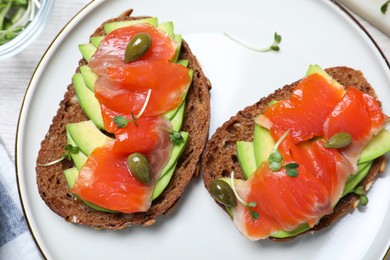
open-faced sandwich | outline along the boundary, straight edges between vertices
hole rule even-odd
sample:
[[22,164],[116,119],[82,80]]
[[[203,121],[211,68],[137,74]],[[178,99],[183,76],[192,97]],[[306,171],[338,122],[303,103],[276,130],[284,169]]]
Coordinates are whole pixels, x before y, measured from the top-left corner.
[[335,67],[322,70],[318,65],[310,66],[305,78],[284,87],[239,112],[219,128],[208,142],[202,158],[202,169],[205,186],[221,207],[229,213],[239,231],[250,240],[269,238],[279,241],[288,240],[306,232],[322,229],[352,210],[359,204],[366,205],[368,201],[366,193],[373,183],[378,173],[383,172],[385,165],[384,154],[390,150],[390,132],[384,128],[389,119],[384,113],[373,89],[360,72],[346,67]]
[[91,35],[89,43],[78,45],[83,56],[64,97],[41,146],[37,160],[37,184],[41,196],[50,209],[68,221],[97,228],[118,229],[134,225],[152,225],[156,218],[172,209],[191,180],[198,175],[200,157],[207,139],[210,115],[210,83],[201,70],[200,65],[181,35],[175,34],[172,21],[160,23],[156,17],[131,17],[131,9],[116,18],[105,22]]

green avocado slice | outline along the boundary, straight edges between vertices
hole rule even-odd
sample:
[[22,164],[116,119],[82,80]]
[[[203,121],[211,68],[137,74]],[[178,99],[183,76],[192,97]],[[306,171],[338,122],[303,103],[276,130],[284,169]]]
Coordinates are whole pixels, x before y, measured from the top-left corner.
[[82,152],[88,157],[97,147],[100,147],[114,141],[113,139],[107,136],[100,131],[95,125],[92,121],[84,121],[76,123],[70,123],[66,125],[66,129],[71,139],[75,145],[79,147]]
[[81,107],[82,107],[83,111],[87,114],[88,118],[92,120],[97,127],[104,130],[104,125],[99,101],[96,98],[93,92],[87,87],[81,74],[79,73],[75,73],[72,79],[73,85]]
[[237,141],[236,143],[237,155],[239,163],[243,171],[245,178],[247,179],[255,172],[257,168],[254,149],[254,145],[253,142],[241,141]]
[[270,154],[275,144],[275,142],[267,129],[257,124],[255,124],[254,137],[253,146],[254,144],[254,151],[256,162],[257,167],[258,167],[263,163],[261,162],[267,161]]
[[87,87],[92,91],[94,91],[94,85],[97,79],[98,79],[98,75],[94,73],[92,69],[88,66],[87,65],[84,65],[80,66],[80,72]]
[[[75,165],[78,170],[84,165],[88,158],[81,150],[79,152],[75,154],[71,153],[71,156],[73,161]],[[72,138],[68,130],[66,130],[68,143],[69,144],[73,146],[77,146],[77,145]]]
[[174,38],[174,25],[172,21],[166,21],[168,22],[163,22],[158,24],[157,27],[159,29],[165,32],[166,32],[169,37]]
[[364,149],[360,155],[358,162],[359,163],[370,161],[388,152],[390,152],[390,133],[388,130],[384,129],[382,131],[372,138],[368,144]]
[[91,43],[86,43],[88,44],[81,44],[79,45],[79,49],[84,59],[88,62],[89,62],[91,58],[96,51],[97,48]]
[[106,34],[108,34],[114,30],[125,27],[137,24],[145,23],[150,24],[154,26],[157,26],[158,24],[158,19],[155,17],[151,17],[149,18],[123,21],[115,22],[108,23],[104,25],[104,30]]
[[105,37],[106,36],[94,36],[90,38],[90,41],[94,47],[98,48],[101,42]]

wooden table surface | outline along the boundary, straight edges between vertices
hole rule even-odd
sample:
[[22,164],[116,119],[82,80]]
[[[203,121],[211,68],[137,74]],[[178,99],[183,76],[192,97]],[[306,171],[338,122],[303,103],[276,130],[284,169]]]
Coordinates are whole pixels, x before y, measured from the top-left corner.
[[[51,16],[42,34],[28,47],[20,54],[4,60],[0,60],[0,77],[1,81],[0,86],[0,141],[3,142],[12,160],[15,161],[15,141],[18,117],[22,103],[24,95],[30,79],[40,59],[51,42],[54,38],[71,18],[84,6],[91,0],[55,0]],[[388,59],[390,59],[390,38],[376,29],[368,23],[363,20],[359,17],[356,17],[371,35],[380,47]]]

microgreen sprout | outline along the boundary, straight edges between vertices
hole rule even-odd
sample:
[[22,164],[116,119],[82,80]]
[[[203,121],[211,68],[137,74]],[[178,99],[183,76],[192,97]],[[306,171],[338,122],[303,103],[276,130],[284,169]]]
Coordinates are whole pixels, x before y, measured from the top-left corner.
[[232,170],[231,175],[231,186],[234,193],[237,199],[249,212],[251,216],[252,221],[254,221],[260,217],[259,213],[255,211],[254,211],[250,209],[257,206],[256,202],[250,202],[248,203],[243,200],[238,194],[235,189],[234,180],[234,173]]
[[269,163],[269,167],[272,171],[276,172],[284,168],[286,169],[286,174],[291,177],[295,177],[298,176],[298,172],[297,168],[299,167],[299,164],[295,162],[287,163],[289,164],[282,165],[283,159],[283,157],[281,153],[277,150],[282,141],[286,138],[289,133],[288,129],[279,139],[275,144],[268,159]]
[[180,132],[176,131],[170,131],[169,134],[170,139],[173,144],[178,145],[182,142],[184,141],[184,139],[182,135],[181,136]]
[[78,146],[74,146],[70,144],[69,144],[64,147],[65,152],[61,156],[61,157],[53,161],[47,163],[41,164],[37,164],[40,166],[50,166],[60,162],[66,159],[69,161],[71,161],[71,154],[75,154],[79,153],[80,149]]
[[245,44],[238,40],[234,38],[230,35],[228,33],[224,33],[224,35],[233,41],[243,46],[244,47],[249,49],[253,51],[260,52],[279,51],[280,49],[279,45],[282,39],[281,35],[276,32],[274,34],[274,41],[270,46],[263,48],[254,48]]
[[390,4],[390,0],[385,2],[384,2],[381,7],[380,9],[381,9],[382,14],[386,14],[388,9],[388,5]]
[[365,191],[364,186],[360,185],[361,186],[357,186],[354,190],[354,193],[358,195],[359,195],[360,204],[363,206],[366,206],[368,203],[368,198],[365,194]]
[[150,89],[149,89],[144,103],[142,108],[138,114],[136,115],[135,116],[133,112],[131,112],[131,119],[127,119],[126,117],[122,116],[115,116],[113,119],[114,124],[118,127],[116,128],[122,128],[127,126],[129,122],[133,122],[137,127],[138,125],[136,121],[136,120],[140,118],[144,112],[149,102],[152,90]]

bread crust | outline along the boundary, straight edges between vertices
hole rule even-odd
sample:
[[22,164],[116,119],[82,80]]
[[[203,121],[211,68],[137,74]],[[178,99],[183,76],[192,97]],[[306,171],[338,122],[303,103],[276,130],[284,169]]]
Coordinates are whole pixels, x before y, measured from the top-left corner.
[[[256,103],[243,109],[233,116],[220,127],[215,132],[208,142],[202,157],[202,171],[205,188],[210,192],[210,186],[211,182],[222,177],[230,177],[230,173],[234,170],[236,178],[245,179],[237,158],[236,145],[236,141],[253,141],[253,133],[255,125],[254,117],[262,113],[266,108],[268,103],[273,100],[282,100],[290,97],[294,88],[300,81],[298,81],[277,90],[268,96],[261,99]],[[338,82],[344,86],[353,86],[365,93],[377,98],[376,94],[361,72],[347,67],[333,67],[324,70]],[[352,193],[343,197],[338,203],[331,214],[323,217],[318,224],[309,230],[303,233],[320,230],[328,226],[342,217],[352,210],[358,205],[359,199],[358,195]],[[367,191],[375,179],[378,173],[382,172],[385,164],[385,157],[375,159],[368,174],[359,184],[364,186]],[[280,242],[291,240],[297,236],[286,238],[274,238],[270,237],[271,240]],[[217,202],[221,207],[225,210],[224,206]]]
[[[135,225],[143,225],[148,226],[154,223],[157,217],[171,210],[176,204],[187,186],[193,178],[198,176],[200,166],[199,161],[207,139],[210,117],[210,94],[211,84],[204,74],[200,65],[186,41],[183,41],[179,58],[189,60],[188,67],[194,71],[193,80],[187,95],[184,120],[182,130],[189,132],[189,138],[186,148],[178,161],[176,169],[168,186],[158,198],[153,201],[150,209],[146,212],[129,214],[119,213],[107,213],[91,209],[70,193],[63,171],[68,168],[73,167],[73,163],[65,160],[49,167],[39,165],[59,158],[63,154],[67,141],[65,127],[67,123],[72,123],[89,120],[77,101],[76,95],[72,84],[69,85],[57,112],[43,141],[37,158],[36,175],[38,188],[40,195],[50,209],[68,221],[100,229],[109,229],[116,230]],[[130,17],[132,10],[128,10],[118,17],[104,22],[91,36],[103,35],[103,24],[115,21],[146,18],[144,17]],[[87,62],[83,58],[79,63],[79,67]],[[80,71],[78,66],[76,72]]]

